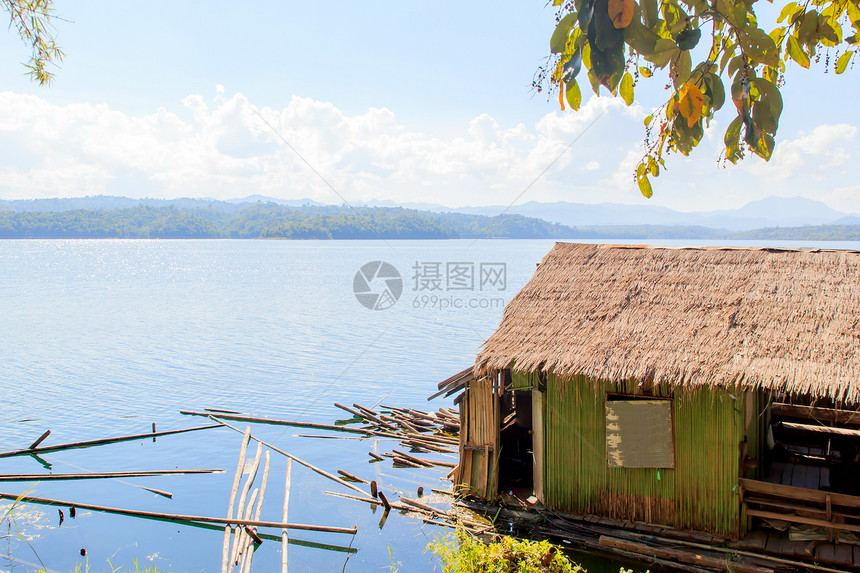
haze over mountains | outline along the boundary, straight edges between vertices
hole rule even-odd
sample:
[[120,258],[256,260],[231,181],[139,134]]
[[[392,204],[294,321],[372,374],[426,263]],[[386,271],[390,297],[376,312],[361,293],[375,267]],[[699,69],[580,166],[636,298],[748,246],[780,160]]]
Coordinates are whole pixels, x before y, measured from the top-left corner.
[[[772,196],[761,200],[753,201],[740,208],[705,212],[682,212],[659,206],[618,204],[614,203],[588,204],[561,202],[546,203],[530,202],[508,208],[501,206],[482,206],[451,209],[440,205],[425,203],[408,203],[401,206],[414,209],[434,211],[451,211],[471,214],[494,215],[504,212],[538,218],[573,227],[644,225],[692,226],[741,231],[771,227],[790,227],[810,225],[847,225],[860,223],[860,215],[838,212],[821,202],[799,197],[787,198]],[[368,206],[394,206],[393,202],[368,202]]]
[[[572,227],[641,226],[702,227],[736,232],[775,227],[792,227],[826,225],[860,225],[860,215],[836,211],[821,202],[799,197],[787,198],[772,196],[761,200],[753,201],[740,208],[705,212],[681,212],[666,207],[610,203],[590,204],[563,202],[544,203],[528,202],[508,208],[500,205],[453,208],[437,204],[419,202],[400,204],[390,201],[371,201],[354,205],[373,207],[397,207],[439,213],[459,213],[492,217],[502,213],[522,215]],[[319,206],[323,204],[309,199],[285,200],[256,195],[224,201],[201,198],[160,199],[136,199],[124,197],[104,196],[26,200],[0,200],[0,210],[24,212],[54,212],[78,209],[92,210],[123,209],[142,205],[156,207],[173,206],[180,209],[207,208],[234,213],[253,203],[271,203],[292,207],[307,205]]]

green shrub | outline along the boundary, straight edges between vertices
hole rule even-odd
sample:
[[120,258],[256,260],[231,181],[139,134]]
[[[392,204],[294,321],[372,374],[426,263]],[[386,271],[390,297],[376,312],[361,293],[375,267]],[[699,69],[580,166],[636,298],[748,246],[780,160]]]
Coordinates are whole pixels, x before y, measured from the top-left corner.
[[458,529],[457,534],[451,534],[428,545],[428,549],[441,560],[444,573],[587,573],[579,565],[573,564],[553,545],[546,541],[537,542],[504,537],[498,541],[486,544]]

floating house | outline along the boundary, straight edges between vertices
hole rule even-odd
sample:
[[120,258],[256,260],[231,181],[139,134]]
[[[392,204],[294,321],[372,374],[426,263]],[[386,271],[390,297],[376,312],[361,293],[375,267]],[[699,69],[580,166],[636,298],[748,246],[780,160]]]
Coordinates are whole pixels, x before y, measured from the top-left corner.
[[[453,479],[477,498],[493,501],[502,492],[535,497],[552,511],[658,524],[737,539],[745,535],[754,516],[860,532],[860,492],[832,493],[827,471],[858,461],[851,453],[860,433],[841,422],[860,422],[854,411],[860,397],[860,253],[851,251],[754,248],[688,248],[558,243],[543,259],[529,283],[509,302],[497,331],[485,342],[469,377],[461,377],[465,391],[459,398],[461,417],[460,461]],[[778,413],[800,415],[799,423],[783,422],[777,430],[811,438],[802,453],[809,469],[799,478],[790,468],[791,453],[774,454],[773,426]]]

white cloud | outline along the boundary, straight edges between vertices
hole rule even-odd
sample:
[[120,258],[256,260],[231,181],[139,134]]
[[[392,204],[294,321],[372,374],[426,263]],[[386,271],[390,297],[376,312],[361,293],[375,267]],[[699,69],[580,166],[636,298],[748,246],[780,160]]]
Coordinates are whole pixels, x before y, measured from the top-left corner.
[[769,162],[756,158],[748,162],[746,166],[750,173],[760,176],[783,180],[791,178],[800,171],[807,175],[840,166],[852,156],[842,144],[854,142],[857,131],[857,127],[846,124],[817,126],[811,133],[801,133],[794,139],[779,141]]
[[[350,116],[330,103],[295,96],[282,108],[257,107],[241,93],[227,94],[220,84],[211,98],[189,94],[176,111],[161,108],[149,115],[129,115],[100,104],[56,105],[40,97],[0,92],[0,198],[17,198],[103,194],[158,197],[188,196],[230,198],[258,194],[281,198],[308,198],[331,203],[377,199],[436,202],[450,205],[507,204],[528,188],[520,201],[643,202],[631,174],[642,154],[642,108],[625,106],[619,98],[590,98],[579,112],[550,112],[533,124],[504,125],[488,114],[481,114],[454,131],[430,135],[403,125],[389,108],[372,108]],[[655,203],[693,209],[726,207],[728,197],[739,204],[770,194],[804,194],[796,187],[822,177],[818,197],[860,209],[860,193],[851,186],[857,179],[851,156],[857,130],[851,125],[826,125],[779,143],[770,165],[748,160],[745,166],[719,170],[714,165],[722,137],[706,138],[690,160],[674,155],[666,159],[668,170],[655,183]],[[761,183],[780,179],[781,185],[771,190]],[[335,194],[314,170],[337,190]]]

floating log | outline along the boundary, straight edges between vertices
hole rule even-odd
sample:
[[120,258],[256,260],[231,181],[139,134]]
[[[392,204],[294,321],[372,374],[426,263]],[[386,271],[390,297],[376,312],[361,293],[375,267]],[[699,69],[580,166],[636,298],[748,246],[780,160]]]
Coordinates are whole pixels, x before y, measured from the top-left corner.
[[[337,492],[323,491],[327,495],[354,500],[377,505],[384,505],[381,500],[370,499]],[[410,507],[396,503],[389,503],[388,507],[394,509],[402,511],[412,511]]]
[[722,571],[734,571],[738,573],[773,573],[773,569],[754,565],[735,562],[728,558],[721,558],[665,547],[655,547],[627,540],[601,535],[599,539],[599,545],[630,552],[649,557],[677,561],[683,563],[716,569]]
[[[231,495],[228,507],[227,518],[231,520],[235,501],[241,479],[242,472],[243,472],[247,446],[250,440],[251,427],[247,426],[243,436],[238,463],[231,490]],[[222,550],[222,565],[221,569],[222,573],[227,573],[230,568],[229,562],[230,544],[230,535],[231,529],[229,525],[224,528],[224,538]]]
[[386,510],[386,512],[390,510],[392,506],[387,499],[383,492],[379,491],[378,492],[378,496]]
[[333,405],[349,413],[358,418],[362,419],[366,419],[364,415],[360,412],[354,409],[336,402]]
[[181,410],[179,414],[206,417],[213,419],[223,419],[256,423],[262,423],[274,425],[281,425],[297,427],[302,427],[331,430],[369,435],[375,435],[373,431],[334,425],[321,424],[306,422],[291,421],[249,416],[228,414],[221,414],[216,418],[211,414],[207,412],[200,412]]
[[451,462],[447,462],[435,460],[431,460],[417,457],[407,454],[395,449],[392,451],[396,454],[416,463],[432,466],[437,466],[450,468],[454,468],[456,464]]
[[38,447],[38,445],[42,443],[51,433],[51,430],[46,430],[35,442],[29,446],[28,450],[33,450]]
[[396,431],[396,428],[388,424],[379,417],[375,412],[360,405],[356,403],[353,405],[361,411],[360,417],[375,422],[379,426],[385,429],[392,431]]
[[57,506],[74,506],[79,509],[86,509],[129,516],[176,521],[183,521],[222,524],[238,526],[242,525],[281,529],[291,529],[346,534],[357,534],[357,527],[348,528],[260,521],[189,515],[173,514],[116,508],[91,504],[56,500],[16,494],[0,493],[0,499],[16,500],[23,502]]
[[448,511],[440,509],[435,508],[417,501],[405,497],[401,497],[401,502],[402,502],[408,505],[422,509],[432,514],[436,514],[444,516],[448,518],[452,518]]
[[358,477],[343,470],[338,469],[338,473],[351,480],[369,485],[371,482]]
[[[341,479],[336,476],[316,467],[309,463],[303,460],[253,436],[251,438],[277,452],[307,467],[313,471],[342,485],[363,494],[368,497],[368,494],[359,488]],[[238,432],[241,432],[232,425],[222,422],[226,426]],[[213,415],[208,416],[216,421],[221,421]]]
[[369,455],[377,461],[384,461],[384,458],[380,456],[373,452],[368,452]]
[[0,458],[10,457],[19,455],[38,454],[76,448],[82,448],[86,447],[147,438],[155,436],[163,436],[208,429],[220,427],[222,425],[211,425],[188,428],[177,430],[163,431],[155,433],[148,433],[76,442],[52,446],[31,448],[5,452],[0,453]]
[[167,475],[204,474],[219,473],[223,473],[224,469],[195,469],[183,470],[177,469],[172,470],[131,471],[121,472],[51,474],[0,474],[0,482],[33,481],[74,480],[97,479],[108,479],[142,477],[149,477]]
[[415,457],[400,451],[396,449],[393,449],[392,452],[394,455],[405,459],[410,461],[410,462],[428,467],[433,467],[433,463],[429,460],[424,459]]

